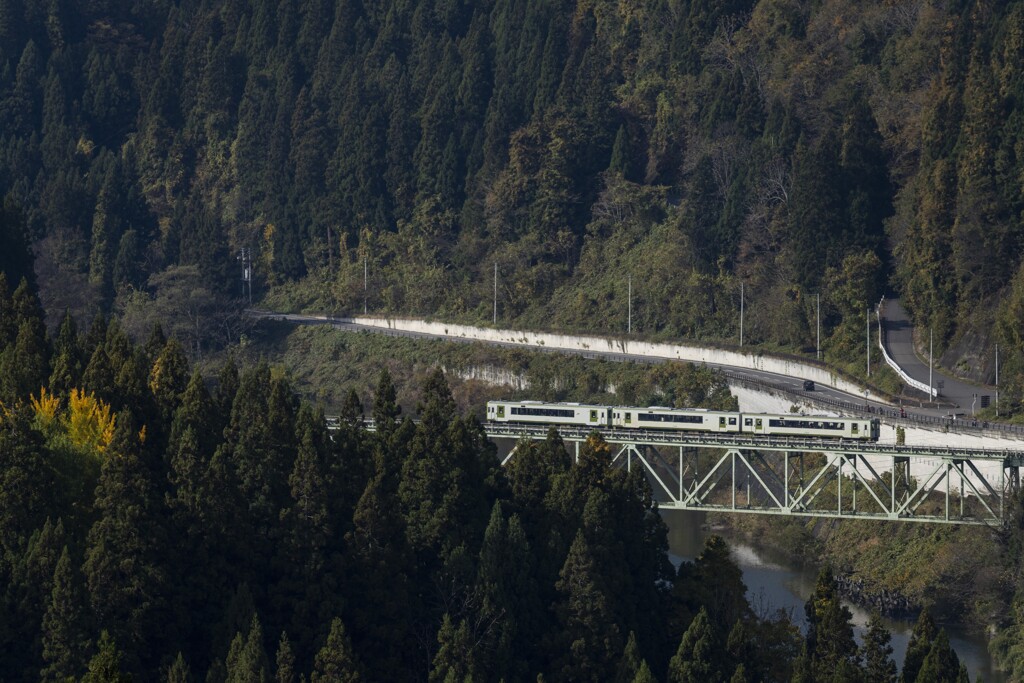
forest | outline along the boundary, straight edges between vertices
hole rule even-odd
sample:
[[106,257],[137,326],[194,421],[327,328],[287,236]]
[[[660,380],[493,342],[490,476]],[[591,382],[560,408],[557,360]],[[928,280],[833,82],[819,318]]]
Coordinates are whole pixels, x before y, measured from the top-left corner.
[[[339,429],[327,431],[323,406],[298,397],[290,374],[253,352],[240,250],[252,255],[253,304],[280,310],[369,311],[489,324],[496,267],[500,324],[601,333],[622,332],[629,302],[639,336],[731,343],[737,338],[739,288],[746,292],[748,344],[799,353],[814,348],[815,301],[821,295],[825,360],[858,373],[866,312],[884,294],[901,296],[920,328],[932,328],[945,364],[975,378],[992,380],[991,347],[1000,344],[1001,409],[1024,413],[1024,274],[1021,212],[1024,189],[1024,3],[989,0],[479,0],[0,0],[0,681],[277,681],[896,681],[888,635],[877,619],[859,644],[828,567],[806,607],[806,634],[785,614],[756,614],[723,542],[713,539],[695,561],[670,564],[664,527],[645,479],[609,466],[609,447],[595,436],[574,463],[556,434],[522,449],[504,470],[474,416],[461,413],[439,368],[419,375],[403,415],[387,371],[372,386],[338,388]],[[1007,580],[995,649],[1003,666],[1024,669],[1024,514],[999,533]],[[923,611],[899,677],[904,683],[967,680],[943,630]],[[624,371],[612,379],[637,398],[672,394],[708,406],[732,401],[715,375],[674,367],[637,380]],[[603,390],[611,375],[521,362],[552,396],[570,375]]]
[[252,255],[255,301],[275,308],[346,312],[375,311],[481,322],[491,319],[492,271],[497,263],[501,320],[506,324],[608,333],[625,328],[627,279],[634,281],[634,331],[650,336],[735,342],[740,286],[746,288],[748,343],[799,352],[815,346],[815,303],[821,295],[826,360],[855,371],[862,366],[864,316],[884,292],[901,296],[919,326],[932,329],[947,367],[992,382],[995,344],[1001,347],[1002,408],[1019,411],[1024,381],[1022,226],[1024,3],[987,0],[656,0],[480,0],[135,0],[0,0],[0,234],[29,242],[51,330],[67,308],[80,320],[115,310],[136,339],[146,335],[155,309],[193,357],[242,338],[240,248]]
[[[41,306],[26,279],[12,292],[0,273],[0,586],[0,670],[5,681],[327,682],[344,681],[595,681],[892,683],[897,680],[889,635],[876,614],[861,645],[854,638],[851,612],[842,604],[833,572],[825,567],[806,606],[806,635],[785,612],[757,613],[747,601],[741,573],[721,538],[711,537],[694,561],[673,566],[667,553],[667,532],[643,473],[612,467],[610,447],[595,433],[573,459],[555,430],[542,442],[525,442],[505,469],[476,418],[459,414],[440,369],[424,379],[415,422],[400,413],[391,377],[384,369],[369,404],[375,431],[364,429],[364,400],[350,392],[336,430],[329,431],[321,408],[296,398],[286,375],[262,361],[241,369],[230,359],[209,383],[190,365],[182,346],[156,326],[145,343],[135,344],[116,321],[98,315],[83,332],[67,314],[51,342]],[[902,665],[902,681],[959,683],[969,678],[943,630],[923,610]]]

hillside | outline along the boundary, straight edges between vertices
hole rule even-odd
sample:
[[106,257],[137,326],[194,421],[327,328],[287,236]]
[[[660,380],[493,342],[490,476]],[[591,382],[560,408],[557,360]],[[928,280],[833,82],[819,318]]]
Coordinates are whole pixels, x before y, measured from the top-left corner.
[[494,263],[498,263],[500,316],[518,324],[598,331],[625,327],[627,279],[633,277],[633,330],[656,336],[736,339],[740,284],[744,284],[747,341],[799,350],[814,346],[815,296],[822,295],[826,357],[842,365],[858,365],[864,312],[887,288],[901,295],[919,324],[932,327],[950,365],[968,356],[964,371],[991,377],[992,346],[1001,344],[1003,404],[1019,406],[1024,366],[1024,272],[1020,267],[1024,115],[1018,104],[1023,88],[1024,3],[906,0],[863,2],[776,0],[559,1],[555,0],[376,2],[353,0],[140,0],[136,3],[0,0],[0,190],[5,198],[3,235],[27,232],[44,303],[54,321],[67,306],[81,318],[100,302],[125,314],[127,326],[151,306],[194,313],[175,331],[196,350],[238,336],[237,324],[200,326],[238,297],[239,248],[253,250],[256,297],[289,306],[361,310],[366,267],[370,309],[478,321],[490,319]]

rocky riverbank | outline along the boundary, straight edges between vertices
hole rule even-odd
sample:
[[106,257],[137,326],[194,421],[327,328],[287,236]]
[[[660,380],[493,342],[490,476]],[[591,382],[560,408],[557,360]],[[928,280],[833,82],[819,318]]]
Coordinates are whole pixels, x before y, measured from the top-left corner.
[[961,623],[974,628],[985,628],[1000,621],[1005,604],[1002,594],[1007,576],[1000,545],[994,532],[984,528],[869,521],[788,519],[750,515],[715,515],[707,517],[709,524],[748,539],[751,544],[782,553],[796,562],[808,562],[818,565],[830,563],[841,580],[841,589],[851,602],[896,618],[912,617],[924,607],[930,608],[939,620]]

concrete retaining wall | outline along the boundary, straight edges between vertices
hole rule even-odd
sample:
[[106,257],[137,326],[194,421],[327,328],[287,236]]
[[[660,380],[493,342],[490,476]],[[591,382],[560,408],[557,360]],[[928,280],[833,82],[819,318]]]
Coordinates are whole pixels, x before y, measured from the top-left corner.
[[[753,369],[809,380],[860,396],[864,395],[864,388],[824,368],[795,360],[750,353],[689,345],[660,343],[598,337],[484,328],[410,319],[393,319],[369,316],[358,316],[344,320],[361,325],[450,337],[456,339],[476,340],[509,344],[532,348],[627,354],[651,358],[666,359]],[[869,393],[871,400],[886,402],[886,398]]]

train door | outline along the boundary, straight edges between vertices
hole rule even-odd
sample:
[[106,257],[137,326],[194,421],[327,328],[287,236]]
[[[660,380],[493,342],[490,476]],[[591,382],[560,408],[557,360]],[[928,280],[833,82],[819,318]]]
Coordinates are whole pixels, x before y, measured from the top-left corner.
[[595,409],[591,409],[589,412],[589,424],[596,424],[598,421],[598,413],[599,411]]
[[851,435],[855,438],[859,437],[859,423],[853,422],[851,425]]
[[631,418],[632,414],[631,412],[625,412],[624,415],[624,421],[625,425],[629,426],[632,422]]
[[758,417],[754,419],[754,424],[753,433],[764,433],[764,423],[762,418]]
[[505,417],[505,406],[499,404],[497,407],[497,418],[502,419],[506,418]]
[[724,416],[719,416],[718,432],[719,431],[726,431],[726,417]]

